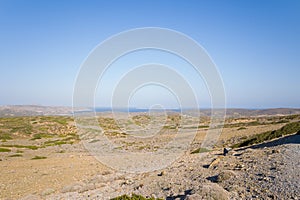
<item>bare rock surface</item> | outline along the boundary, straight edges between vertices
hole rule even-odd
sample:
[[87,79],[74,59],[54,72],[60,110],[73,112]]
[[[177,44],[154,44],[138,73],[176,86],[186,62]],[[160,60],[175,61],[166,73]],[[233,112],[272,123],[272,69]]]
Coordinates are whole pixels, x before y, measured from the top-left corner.
[[[275,199],[299,199],[300,183],[299,159],[300,153],[300,135],[293,135],[268,143],[247,148],[235,150],[231,151],[227,156],[220,156],[223,151],[197,154],[187,154],[167,168],[163,170],[140,174],[129,174],[117,172],[110,170],[105,173],[96,175],[90,179],[82,180],[70,185],[55,193],[51,190],[46,191],[38,196],[47,199],[109,199],[124,194],[129,194],[133,193],[140,194],[146,197],[155,197],[167,199]],[[212,163],[215,167],[209,167]]]

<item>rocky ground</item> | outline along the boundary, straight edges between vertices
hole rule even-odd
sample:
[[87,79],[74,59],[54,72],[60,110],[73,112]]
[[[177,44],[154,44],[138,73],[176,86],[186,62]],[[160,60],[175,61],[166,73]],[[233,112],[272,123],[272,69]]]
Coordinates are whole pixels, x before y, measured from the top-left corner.
[[[300,181],[299,161],[300,149],[300,135],[293,135],[260,145],[230,151],[226,156],[222,155],[222,151],[215,151],[206,153],[194,154],[187,153],[187,154],[167,168],[162,170],[147,173],[137,174],[121,173],[108,168],[102,165],[92,157],[77,150],[77,155],[71,156],[67,153],[61,158],[70,164],[70,169],[73,162],[73,170],[64,169],[65,165],[59,166],[55,169],[47,168],[44,173],[36,166],[36,174],[42,179],[43,176],[48,177],[48,181],[44,180],[42,181],[50,184],[37,192],[40,186],[36,185],[35,192],[29,193],[22,197],[22,199],[109,199],[124,194],[140,194],[146,197],[157,197],[165,199],[299,199]],[[68,176],[74,177],[73,180],[55,180],[64,182],[63,188],[55,187],[55,181],[50,177],[66,176],[65,171],[68,171]],[[5,199],[12,199],[22,196],[11,196],[7,195]],[[40,183],[37,179],[35,183]]]
[[[0,199],[110,199],[125,194],[138,194],[148,197],[167,199],[193,199],[197,200],[202,199],[300,199],[299,193],[300,189],[300,135],[291,135],[258,145],[230,150],[227,154],[223,156],[223,148],[220,146],[209,152],[199,153],[190,153],[201,144],[205,128],[199,130],[194,142],[183,156],[164,169],[142,173],[132,173],[120,172],[102,164],[85,149],[82,143],[64,135],[63,127],[61,127],[62,134],[55,135],[55,137],[37,139],[36,135],[29,136],[33,138],[16,138],[0,142],[1,147],[11,151],[0,153],[0,167],[1,171],[0,182]],[[249,135],[281,128],[285,123],[258,124],[244,127],[243,120],[238,122],[238,127],[234,124],[227,125],[221,136],[219,145],[227,145]],[[37,134],[41,134],[45,127],[52,131],[52,126],[42,124],[40,118],[37,124],[35,119],[30,119],[34,130],[39,127]],[[73,134],[73,128],[66,129]],[[38,147],[37,149],[27,149],[33,146]],[[13,146],[14,144],[23,145],[23,147]],[[2,132],[8,128],[3,125]],[[49,143],[50,139],[57,142]],[[156,161],[163,160],[163,156]],[[57,122],[53,123],[56,128]]]

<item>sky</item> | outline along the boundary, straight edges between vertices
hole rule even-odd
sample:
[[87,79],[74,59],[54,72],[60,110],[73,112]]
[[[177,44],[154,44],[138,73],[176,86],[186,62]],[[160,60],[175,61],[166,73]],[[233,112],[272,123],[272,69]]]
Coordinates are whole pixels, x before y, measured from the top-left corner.
[[[230,0],[226,1],[182,0],[146,0],[142,1],[134,0],[86,1],[72,0],[51,1],[25,0],[0,0],[0,105],[24,105],[31,104],[57,106],[71,106],[74,87],[77,76],[84,61],[96,46],[111,36],[130,29],[146,27],[158,27],[175,30],[189,36],[204,48],[215,64],[223,80],[226,97],[226,106],[233,108],[266,108],[287,107],[300,108],[300,2],[296,0],[254,0],[244,1]],[[124,73],[135,65],[151,62],[151,59],[169,65],[184,76],[192,86],[200,103],[200,107],[210,107],[209,93],[203,79],[194,76],[188,65],[176,58],[172,58],[172,62],[168,62],[170,55],[153,51],[146,51],[141,53],[137,52],[126,60],[124,55],[123,63],[115,63],[102,79],[95,93],[95,105],[100,106],[109,106],[112,90]],[[128,101],[130,106],[147,107],[158,104],[173,107],[178,107],[178,101],[171,91],[158,85],[148,85],[136,91]]]

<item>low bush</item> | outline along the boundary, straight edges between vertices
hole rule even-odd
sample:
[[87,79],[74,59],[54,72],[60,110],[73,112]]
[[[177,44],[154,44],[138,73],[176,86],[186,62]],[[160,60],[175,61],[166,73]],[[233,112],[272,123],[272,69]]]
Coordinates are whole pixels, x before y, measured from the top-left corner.
[[125,195],[124,195],[110,199],[113,200],[162,200],[162,199],[150,197],[151,198],[147,198],[140,195],[132,194],[131,196]]
[[239,143],[233,145],[232,148],[236,148],[243,147],[251,145],[260,143],[274,139],[287,135],[294,134],[292,133],[296,133],[298,134],[300,130],[300,121],[298,122],[293,122],[288,124],[277,130],[271,131],[269,131],[252,136],[245,140]]
[[37,160],[42,159],[46,159],[48,157],[42,156],[36,156],[31,159],[32,160]]
[[5,148],[0,148],[0,152],[10,152],[12,150]]
[[199,148],[191,152],[191,154],[202,153],[206,152],[210,152],[210,150],[205,148]]
[[22,157],[24,155],[20,154],[14,154],[12,155],[8,156],[10,157]]

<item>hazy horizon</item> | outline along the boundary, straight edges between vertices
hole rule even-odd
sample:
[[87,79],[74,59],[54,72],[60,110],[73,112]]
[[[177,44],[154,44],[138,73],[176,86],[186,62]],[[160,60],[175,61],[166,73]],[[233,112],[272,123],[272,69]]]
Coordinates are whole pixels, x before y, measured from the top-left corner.
[[[237,109],[254,110],[258,110],[277,109],[300,109],[300,107],[260,107],[262,108],[256,107],[225,107],[226,110],[227,109]],[[4,105],[0,105],[0,107],[11,106],[21,106],[25,107],[28,106],[47,107],[54,107],[52,108],[59,107],[71,108],[74,106],[55,105],[51,105],[33,104],[8,104]],[[167,108],[159,108],[155,109],[154,107],[154,110],[181,110],[179,109],[188,110],[197,110],[195,109],[204,110],[209,110],[212,108],[210,107],[171,107]],[[117,109],[115,110],[124,109],[133,109],[150,110],[149,108],[143,107],[116,107],[100,106],[96,106],[95,109]],[[75,108],[94,109],[93,107],[73,107]],[[216,110],[220,109],[224,109],[224,108],[215,108]]]

